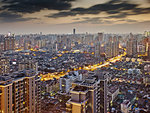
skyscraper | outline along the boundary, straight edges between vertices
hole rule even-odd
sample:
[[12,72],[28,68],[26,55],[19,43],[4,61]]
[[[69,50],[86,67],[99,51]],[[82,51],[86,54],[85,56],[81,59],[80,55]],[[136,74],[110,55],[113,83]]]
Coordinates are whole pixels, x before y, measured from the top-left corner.
[[76,33],[76,29],[74,27],[73,32],[74,36]]
[[95,57],[99,58],[101,53],[102,53],[102,47],[103,43],[102,45],[103,37],[103,33],[98,33],[98,35],[95,39]]

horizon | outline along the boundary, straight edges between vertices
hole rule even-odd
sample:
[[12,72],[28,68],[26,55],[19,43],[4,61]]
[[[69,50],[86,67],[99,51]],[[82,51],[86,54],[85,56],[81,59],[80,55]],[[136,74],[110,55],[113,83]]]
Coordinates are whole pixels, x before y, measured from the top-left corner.
[[[93,32],[78,32],[74,35],[84,35],[89,34],[94,35],[100,33],[109,34],[122,35],[126,35],[131,33],[135,35],[140,35],[138,34],[144,35],[145,32],[150,32],[150,31],[146,30],[148,31],[143,31],[142,33],[142,31],[137,33],[131,32],[121,33],[117,32],[119,33],[115,32],[114,33],[108,32],[100,32],[102,31],[96,32],[91,33]],[[0,35],[8,35],[10,32],[12,36],[12,34],[15,35],[36,35],[37,33],[37,35],[41,33],[43,33],[40,35],[73,35],[73,32],[68,33],[70,32],[66,33],[45,33],[41,32],[29,33],[16,33],[8,31],[9,32],[4,33],[0,33]]]

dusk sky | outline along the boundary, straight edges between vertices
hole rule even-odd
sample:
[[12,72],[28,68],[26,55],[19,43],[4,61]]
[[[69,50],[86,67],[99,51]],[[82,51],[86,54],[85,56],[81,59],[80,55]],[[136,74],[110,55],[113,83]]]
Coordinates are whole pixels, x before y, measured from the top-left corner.
[[43,34],[48,34],[57,33],[61,34],[66,33],[72,33],[72,28],[76,28],[77,33],[83,33],[87,32],[92,33],[102,32],[109,33],[127,33],[131,32],[136,33],[142,33],[146,30],[150,30],[150,0],[0,0],[0,33],[4,34],[10,31],[11,32],[17,34],[32,33],[36,33],[43,32]]

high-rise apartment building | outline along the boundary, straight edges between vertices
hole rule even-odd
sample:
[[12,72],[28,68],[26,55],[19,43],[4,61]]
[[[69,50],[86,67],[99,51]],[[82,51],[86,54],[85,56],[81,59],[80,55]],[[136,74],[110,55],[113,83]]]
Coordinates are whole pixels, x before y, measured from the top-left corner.
[[13,103],[12,105],[12,98],[13,100],[12,95],[13,95],[12,92],[12,79],[9,77],[4,77],[0,76],[0,113],[12,113],[13,109],[12,111],[13,106],[12,108]]
[[0,59],[0,75],[7,74],[8,74],[10,70],[9,71],[10,67],[9,58],[1,56]]
[[98,40],[96,41],[102,42],[103,40],[103,33],[98,33],[98,37],[97,38]]
[[[40,98],[36,98],[36,96],[38,96],[40,92],[37,91],[40,91],[39,84],[37,84],[37,78],[35,71],[29,70],[25,71],[19,72],[12,73],[14,74],[4,75],[0,76],[0,112],[3,113],[40,113]],[[36,100],[37,99],[39,100]]]
[[101,44],[102,43],[98,42],[95,44],[95,57],[99,58],[101,53]]
[[126,44],[127,54],[129,56],[135,56],[133,57],[137,56],[137,40],[135,36],[134,35],[130,33],[129,37]]
[[150,35],[147,39],[148,43],[147,41],[147,54],[149,58],[150,56]]
[[146,37],[150,36],[150,31],[145,31],[144,34],[145,38]]
[[0,55],[4,50],[4,36],[2,35],[0,35]]
[[118,37],[114,36],[113,39],[113,46],[114,44],[113,49],[113,57],[118,55],[119,53],[119,41]]
[[105,46],[105,51],[106,57],[110,58],[118,55],[119,53],[119,42],[118,37],[114,36],[115,37],[109,37],[109,39]]
[[112,56],[112,42],[108,42],[105,46],[105,53],[107,58],[111,58]]
[[22,60],[21,58],[21,62],[20,60],[18,64],[19,68],[18,66],[19,70],[19,71],[33,69],[31,70],[35,70],[37,73],[38,69],[38,63],[35,59],[31,58],[23,58]]
[[95,57],[99,58],[101,54],[103,51],[102,46],[103,48],[103,42],[102,44],[103,38],[103,33],[98,33],[98,35],[95,39]]
[[36,107],[35,112],[36,113],[41,113],[41,78],[37,76],[35,78],[35,109]]
[[71,99],[66,103],[67,109],[68,112],[73,113],[107,113],[107,80],[105,79],[101,79],[100,80],[99,75],[92,75],[94,76],[90,76],[84,81],[77,81],[72,84],[72,90],[70,91],[71,95]]
[[4,50],[6,51],[10,50],[14,50],[15,48],[15,38],[12,34],[12,36],[7,35],[6,37],[5,35],[4,42]]
[[60,92],[63,93],[69,93],[71,85],[71,83],[75,81],[76,80],[82,80],[82,74],[79,74],[78,71],[75,71],[71,73],[62,77],[60,77],[59,82],[60,88]]
[[74,27],[73,32],[74,36],[76,33],[76,29]]

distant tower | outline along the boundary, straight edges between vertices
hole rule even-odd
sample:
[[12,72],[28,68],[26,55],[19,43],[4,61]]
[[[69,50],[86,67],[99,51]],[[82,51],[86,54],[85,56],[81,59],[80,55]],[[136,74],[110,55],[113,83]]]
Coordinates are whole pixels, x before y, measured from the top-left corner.
[[75,35],[76,29],[74,27],[73,32],[74,36]]
[[42,32],[40,32],[40,35],[42,35]]
[[101,41],[99,42],[103,41],[103,33],[98,33],[98,36],[97,39],[98,37],[97,41]]

